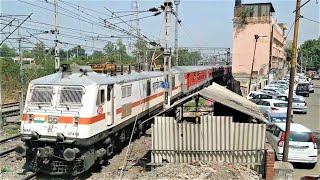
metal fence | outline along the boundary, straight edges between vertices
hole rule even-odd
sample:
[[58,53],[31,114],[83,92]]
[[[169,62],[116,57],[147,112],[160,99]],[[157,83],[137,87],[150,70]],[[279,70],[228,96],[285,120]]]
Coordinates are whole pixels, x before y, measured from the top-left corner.
[[230,163],[246,165],[260,173],[263,173],[263,169],[265,150],[265,136],[266,124],[236,123],[232,121],[232,117],[218,116],[203,116],[201,119],[200,124],[189,123],[187,122],[177,123],[175,119],[171,117],[156,117],[153,125],[152,126],[152,148],[151,161],[153,164],[172,163],[185,163],[195,161],[225,161]]

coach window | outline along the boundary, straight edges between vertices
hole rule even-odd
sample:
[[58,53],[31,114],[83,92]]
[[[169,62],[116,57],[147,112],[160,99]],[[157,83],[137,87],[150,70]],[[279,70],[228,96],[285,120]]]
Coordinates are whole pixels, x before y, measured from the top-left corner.
[[151,94],[151,80],[147,80],[147,96],[150,96]]
[[102,89],[98,91],[97,104],[97,105],[104,104],[105,100],[105,91],[106,90]]

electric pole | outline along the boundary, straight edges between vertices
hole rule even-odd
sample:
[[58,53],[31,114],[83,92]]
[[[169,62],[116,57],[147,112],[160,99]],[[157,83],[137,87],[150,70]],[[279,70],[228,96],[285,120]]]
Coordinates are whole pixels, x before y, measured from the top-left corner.
[[167,0],[164,2],[165,10],[165,39],[164,58],[164,73],[165,83],[168,85],[165,87],[165,91],[164,108],[166,109],[170,107],[170,103],[172,94],[172,86],[171,63],[171,46],[170,42],[171,38],[171,22],[172,8],[172,4],[171,0]]
[[251,88],[251,84],[253,72],[254,63],[255,59],[256,47],[257,42],[260,36],[258,35],[254,35],[255,39],[255,43],[253,57],[251,70],[249,82],[248,93],[250,93]]
[[295,19],[294,33],[292,51],[292,55],[290,73],[290,81],[289,90],[288,105],[287,112],[286,127],[285,140],[283,154],[283,161],[288,161],[289,144],[290,130],[290,126],[292,118],[291,116],[292,106],[293,97],[294,79],[296,69],[297,61],[297,44],[298,38],[299,24],[300,12],[300,8],[301,0],[297,0],[296,4]]
[[273,34],[274,28],[272,24],[271,28],[270,41],[269,47],[270,45],[269,50],[270,48],[269,53],[269,57],[268,72],[268,78],[267,76],[268,80],[268,85],[270,82],[270,75],[271,65],[272,59],[273,41]]
[[176,8],[175,13],[176,17],[175,28],[175,61],[174,65],[177,66],[179,65],[178,54],[178,28],[180,20],[179,21],[178,14],[178,9],[180,2],[180,0],[174,0],[174,3]]
[[[19,105],[20,109],[20,117],[21,119],[23,114],[24,98],[24,80],[23,75],[24,77],[23,66],[23,62],[22,55],[21,42],[22,38],[20,37],[18,38],[19,48],[19,57],[20,69],[19,74],[20,72],[20,107]],[[18,30],[18,36],[20,36],[20,27]]]
[[[2,133],[3,128],[3,124],[2,111],[2,83],[1,82],[3,81],[0,80],[0,133]],[[2,69],[0,66],[0,78],[1,80],[2,76]]]
[[59,36],[58,19],[58,0],[54,0],[54,11],[55,27],[54,31],[55,33],[55,56],[54,54],[55,58],[55,67],[56,71],[59,71],[60,65],[60,53]]

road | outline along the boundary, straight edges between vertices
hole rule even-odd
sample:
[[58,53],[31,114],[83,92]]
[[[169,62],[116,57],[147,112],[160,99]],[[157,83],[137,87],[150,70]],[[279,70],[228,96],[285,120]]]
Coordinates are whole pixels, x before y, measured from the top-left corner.
[[312,175],[313,176],[320,175],[320,81],[313,81],[314,83],[314,88],[315,92],[309,95],[311,96],[306,98],[308,109],[308,113],[306,114],[294,114],[294,119],[293,117],[295,123],[299,123],[307,127],[313,131],[315,135],[318,147],[318,162],[316,166],[312,169],[306,169],[303,164],[294,164],[295,169],[294,171],[293,178],[295,179],[299,179],[304,176],[308,176]]

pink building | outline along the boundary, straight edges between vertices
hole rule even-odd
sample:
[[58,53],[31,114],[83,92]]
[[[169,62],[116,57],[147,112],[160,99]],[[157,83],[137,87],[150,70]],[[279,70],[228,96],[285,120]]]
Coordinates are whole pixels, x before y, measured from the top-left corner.
[[[253,68],[253,74],[255,79],[266,78],[268,74],[270,65],[271,71],[269,71],[278,75],[276,76],[281,76],[286,72],[284,64],[286,59],[285,45],[287,40],[283,39],[285,35],[286,25],[277,23],[273,17],[275,11],[271,3],[264,3],[242,4],[240,0],[236,0],[236,4],[234,10],[234,21],[232,63],[232,73],[235,78],[242,78],[242,81],[249,81],[255,45],[255,35],[259,36],[256,45],[255,60]],[[270,60],[270,50],[272,58]],[[273,73],[271,76],[276,77]]]

